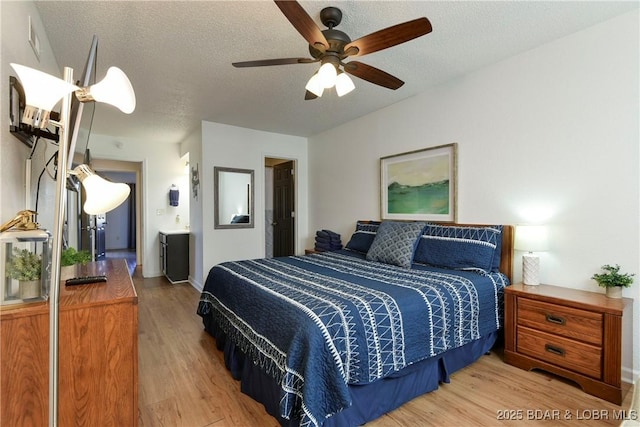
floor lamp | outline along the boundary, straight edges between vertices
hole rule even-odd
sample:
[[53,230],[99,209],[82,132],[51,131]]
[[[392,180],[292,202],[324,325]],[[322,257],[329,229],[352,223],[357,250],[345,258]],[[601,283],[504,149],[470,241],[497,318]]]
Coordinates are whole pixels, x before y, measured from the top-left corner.
[[[83,209],[89,214],[103,213],[113,209],[122,203],[129,195],[129,186],[106,181],[100,177],[88,166],[83,164],[72,170],[67,170],[68,158],[75,148],[75,141],[70,141],[68,128],[71,108],[72,92],[82,102],[104,102],[115,106],[128,115],[135,110],[135,94],[129,80],[121,70],[112,66],[103,80],[89,87],[81,88],[73,84],[73,70],[66,66],[64,70],[64,80],[25,66],[11,63],[25,90],[26,106],[22,119],[23,123],[42,129],[52,124],[60,130],[58,153],[53,239],[49,304],[50,310],[49,332],[50,336],[49,379],[49,426],[53,427],[58,425],[58,386],[59,302],[62,243],[66,197],[66,184],[68,175],[76,175],[81,182],[87,195]],[[62,98],[62,107],[59,121],[50,120],[50,111]]]

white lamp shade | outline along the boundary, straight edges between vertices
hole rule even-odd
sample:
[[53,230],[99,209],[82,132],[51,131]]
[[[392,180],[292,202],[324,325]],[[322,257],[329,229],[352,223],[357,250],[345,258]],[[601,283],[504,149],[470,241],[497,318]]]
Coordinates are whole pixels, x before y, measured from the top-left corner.
[[88,214],[93,215],[105,213],[114,209],[127,199],[131,190],[128,185],[120,183],[113,183],[104,179],[96,174],[91,168],[86,165],[82,164],[69,173],[77,175],[86,191],[86,200],[83,206],[84,211]]
[[324,88],[331,88],[336,84],[337,72],[336,68],[333,64],[329,63],[324,63],[320,68],[317,74],[318,74],[319,79]]
[[340,97],[349,93],[355,89],[355,86],[352,80],[346,73],[342,72],[337,76],[335,85],[337,94]]
[[540,252],[548,250],[548,242],[547,229],[545,226],[537,225],[524,225],[516,227],[515,245],[514,246],[515,250],[531,252]]
[[83,208],[85,212],[91,215],[95,215],[101,213],[105,213],[114,209],[128,198],[130,191],[130,187],[122,183],[113,183],[105,180],[97,175],[93,175],[85,179],[82,183],[85,188],[87,195]]
[[304,88],[318,97],[322,96],[324,90],[324,86],[323,86],[317,73],[316,72],[309,80],[306,86]]
[[17,64],[11,63],[12,68],[16,71],[25,91],[26,104],[30,106],[50,112],[58,101],[64,96],[70,92],[80,88],[61,79],[31,68]]
[[135,92],[126,74],[120,69],[116,67],[110,67],[104,79],[96,84],[89,87],[90,96],[97,102],[107,103],[116,107],[124,113],[129,114],[135,110],[136,104]]

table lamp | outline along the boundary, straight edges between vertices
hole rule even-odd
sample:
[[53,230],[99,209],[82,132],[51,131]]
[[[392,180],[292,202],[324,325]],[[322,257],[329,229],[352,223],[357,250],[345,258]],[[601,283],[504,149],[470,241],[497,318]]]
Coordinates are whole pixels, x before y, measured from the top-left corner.
[[533,252],[542,252],[548,250],[547,228],[540,225],[522,225],[516,227],[515,246],[515,250],[527,252],[523,257],[523,283],[526,285],[539,285],[539,280],[540,262],[539,257]]

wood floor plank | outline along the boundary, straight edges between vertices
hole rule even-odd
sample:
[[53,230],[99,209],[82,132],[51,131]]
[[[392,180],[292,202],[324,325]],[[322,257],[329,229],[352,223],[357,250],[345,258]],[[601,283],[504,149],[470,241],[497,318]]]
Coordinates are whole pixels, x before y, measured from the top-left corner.
[[[170,426],[194,427],[279,426],[276,420],[265,412],[263,406],[240,392],[239,382],[234,380],[224,365],[222,353],[216,349],[215,340],[203,330],[201,318],[195,313],[200,294],[187,283],[172,285],[164,278],[143,279],[138,267],[133,276],[139,299],[139,423],[141,427]],[[632,392],[628,392],[621,407],[584,393],[575,384],[542,372],[527,372],[504,363],[500,352],[493,351],[474,364],[452,375],[451,384],[442,384],[438,390],[418,398],[366,425],[371,427],[448,426],[472,425],[477,426],[518,426],[522,424],[534,426],[616,426],[620,424],[621,411],[630,407]]]

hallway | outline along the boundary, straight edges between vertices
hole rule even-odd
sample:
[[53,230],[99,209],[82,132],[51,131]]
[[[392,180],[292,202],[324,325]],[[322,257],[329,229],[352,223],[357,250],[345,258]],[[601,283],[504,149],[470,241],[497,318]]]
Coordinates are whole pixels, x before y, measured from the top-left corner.
[[137,265],[136,256],[136,249],[123,249],[121,250],[107,250],[105,253],[107,259],[119,259],[124,258],[127,262],[129,271],[131,276],[133,276],[135,270]]

